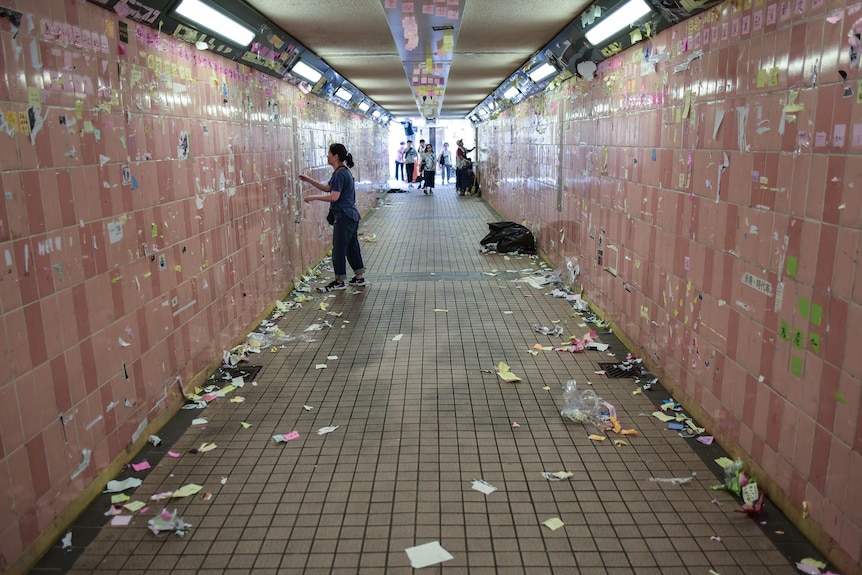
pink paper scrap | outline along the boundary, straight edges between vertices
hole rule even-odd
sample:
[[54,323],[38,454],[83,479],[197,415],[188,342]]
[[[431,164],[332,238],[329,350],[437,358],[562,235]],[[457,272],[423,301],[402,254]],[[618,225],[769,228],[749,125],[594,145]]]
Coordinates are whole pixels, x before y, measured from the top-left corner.
[[131,464],[131,467],[136,471],[140,471],[148,469],[151,469],[151,465],[146,461],[143,461],[139,463],[135,463]]
[[167,454],[172,457],[177,458],[181,457],[181,454],[171,450],[169,450]]
[[701,443],[706,445],[710,445],[714,442],[714,437],[712,436],[699,436],[698,438],[697,436],[697,441],[701,442]]

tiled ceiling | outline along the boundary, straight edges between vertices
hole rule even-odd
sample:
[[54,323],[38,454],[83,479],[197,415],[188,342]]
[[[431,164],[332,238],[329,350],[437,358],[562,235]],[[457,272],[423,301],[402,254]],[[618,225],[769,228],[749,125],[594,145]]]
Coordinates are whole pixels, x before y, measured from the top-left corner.
[[317,55],[363,93],[396,117],[463,118],[491,92],[563,30],[590,2],[586,0],[418,0],[414,2],[399,0],[244,0],[252,7]]

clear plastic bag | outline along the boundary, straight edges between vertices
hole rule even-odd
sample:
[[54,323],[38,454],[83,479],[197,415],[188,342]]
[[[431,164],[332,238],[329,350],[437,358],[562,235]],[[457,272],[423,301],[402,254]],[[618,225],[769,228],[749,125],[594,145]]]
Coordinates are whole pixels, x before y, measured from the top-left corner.
[[571,379],[563,385],[563,390],[564,406],[560,413],[562,417],[578,423],[591,423],[599,427],[603,427],[603,421],[602,414],[604,401],[591,389],[579,390],[577,387],[576,380]]

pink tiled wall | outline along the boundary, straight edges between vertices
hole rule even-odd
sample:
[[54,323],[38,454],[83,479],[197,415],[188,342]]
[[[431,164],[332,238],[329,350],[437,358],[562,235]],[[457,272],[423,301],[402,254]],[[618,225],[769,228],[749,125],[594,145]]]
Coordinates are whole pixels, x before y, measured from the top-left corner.
[[853,480],[862,469],[862,352],[862,265],[858,264],[862,215],[862,77],[851,57],[848,33],[862,29],[860,6],[822,0],[742,0],[712,9],[602,63],[593,82],[572,79],[479,127],[480,167],[484,195],[507,219],[526,223],[535,232],[542,251],[558,265],[580,266],[577,283],[657,367],[680,396],[699,406],[712,431],[730,447],[740,448],[773,480],[773,496],[789,501],[791,515],[800,517],[804,501],[823,538],[821,546],[835,545],[831,556],[854,571],[862,561],[862,497]]
[[[109,463],[121,457],[146,425],[178,399],[178,383],[186,383],[245,335],[256,319],[308,265],[318,260],[331,242],[322,204],[303,205],[296,175],[302,170],[324,180],[330,172],[325,151],[332,141],[343,141],[357,158],[356,181],[381,182],[387,176],[387,130],[274,79],[128,21],[129,43],[119,42],[117,15],[79,0],[0,0],[0,6],[24,13],[20,28],[4,17],[0,22],[0,349],[4,368],[0,372],[0,570],[17,561],[46,527]],[[358,186],[360,210],[366,211],[376,199],[370,183]],[[31,131],[27,117],[38,118]]]

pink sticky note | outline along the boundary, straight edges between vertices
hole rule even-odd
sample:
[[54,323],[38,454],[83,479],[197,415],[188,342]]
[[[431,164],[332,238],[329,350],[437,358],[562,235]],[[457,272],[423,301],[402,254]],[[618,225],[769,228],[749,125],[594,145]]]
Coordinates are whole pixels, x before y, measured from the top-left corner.
[[111,523],[112,526],[128,526],[133,516],[127,515],[117,515],[112,518]]
[[516,422],[512,422],[512,428],[518,428],[521,426]]
[[289,441],[298,438],[300,435],[298,431],[294,430],[287,434],[284,434],[283,437],[285,441]]
[[710,445],[714,442],[714,437],[712,436],[699,436],[696,440],[706,445]]
[[135,463],[131,464],[131,467],[136,471],[140,471],[148,469],[151,469],[151,465],[146,461],[143,461],[139,463]]
[[171,450],[169,450],[167,454],[171,457],[178,458],[182,455],[181,454]]

